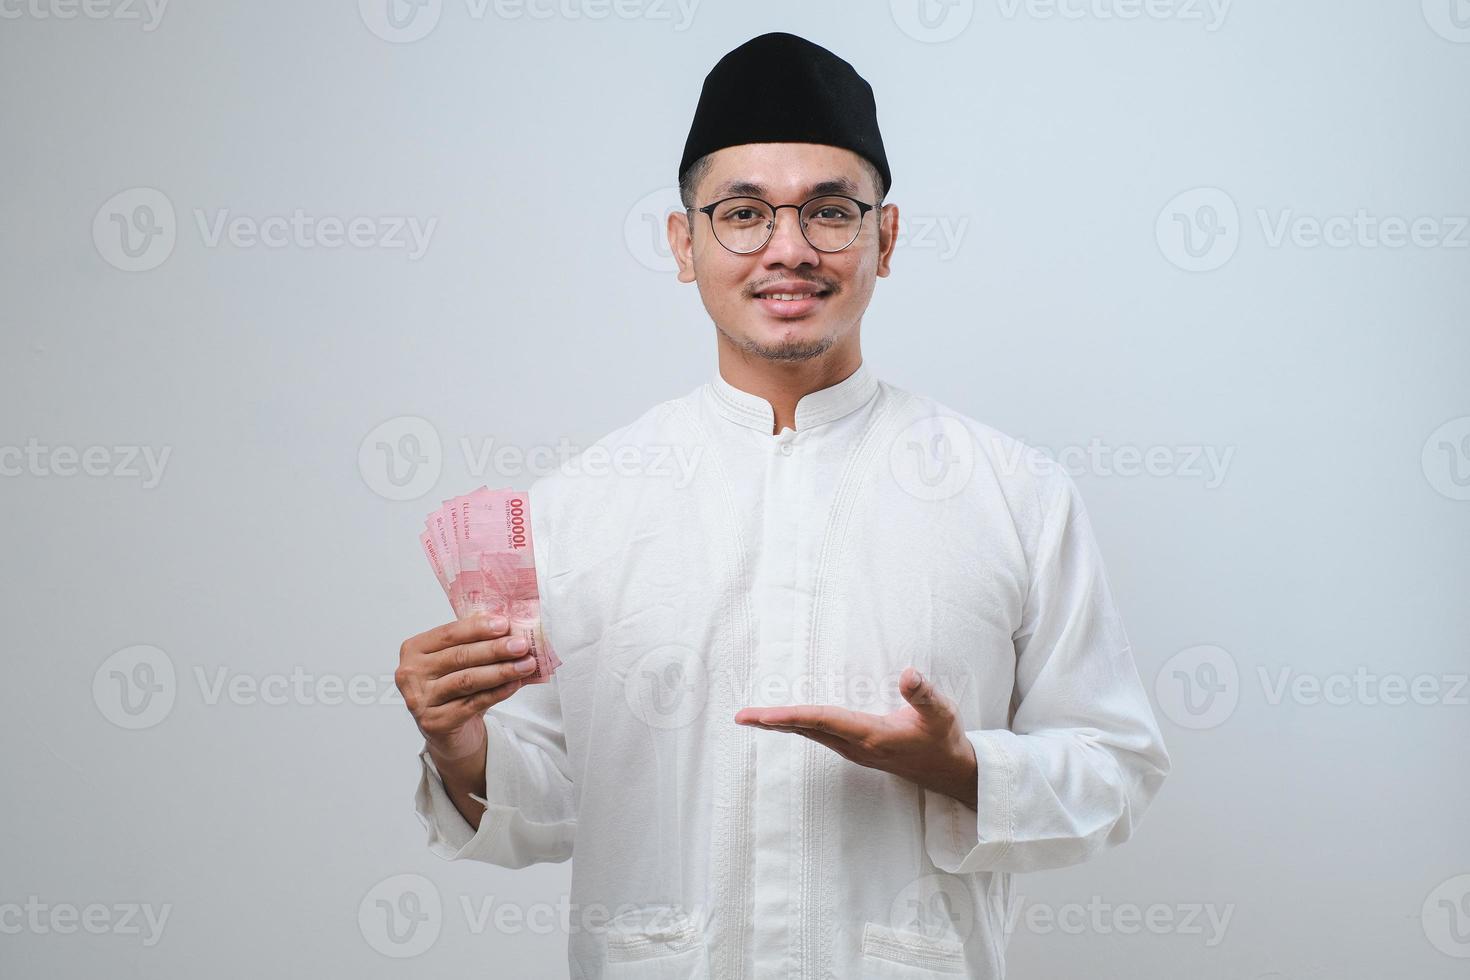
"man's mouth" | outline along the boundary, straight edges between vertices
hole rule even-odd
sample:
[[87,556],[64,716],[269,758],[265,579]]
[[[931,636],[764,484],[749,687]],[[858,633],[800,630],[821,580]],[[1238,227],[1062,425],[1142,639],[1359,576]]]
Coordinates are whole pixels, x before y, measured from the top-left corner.
[[803,316],[815,310],[831,292],[811,285],[810,287],[790,287],[763,291],[755,294],[755,299],[767,313],[777,317],[788,318]]

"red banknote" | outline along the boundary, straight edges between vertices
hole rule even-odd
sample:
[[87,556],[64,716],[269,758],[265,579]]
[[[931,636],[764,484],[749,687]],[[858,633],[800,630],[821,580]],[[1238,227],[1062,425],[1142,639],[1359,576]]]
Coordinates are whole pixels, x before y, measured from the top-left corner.
[[547,683],[560,662],[543,634],[535,566],[528,495],[515,490],[481,488],[443,503],[441,508],[428,516],[420,540],[428,560],[455,613],[460,618],[481,610],[507,617],[512,635],[528,640],[528,653],[535,657],[537,668],[523,683]]

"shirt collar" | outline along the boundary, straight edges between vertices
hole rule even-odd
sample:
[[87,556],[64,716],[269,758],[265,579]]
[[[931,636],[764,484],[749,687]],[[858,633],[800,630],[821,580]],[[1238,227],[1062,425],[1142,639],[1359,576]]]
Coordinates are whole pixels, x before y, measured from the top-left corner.
[[[836,420],[857,410],[874,396],[878,387],[877,379],[868,369],[865,362],[861,362],[856,370],[840,383],[808,393],[797,402],[795,421],[797,431]],[[715,408],[727,419],[761,431],[768,435],[773,434],[775,416],[773,407],[764,398],[731,385],[717,370],[709,385]]]

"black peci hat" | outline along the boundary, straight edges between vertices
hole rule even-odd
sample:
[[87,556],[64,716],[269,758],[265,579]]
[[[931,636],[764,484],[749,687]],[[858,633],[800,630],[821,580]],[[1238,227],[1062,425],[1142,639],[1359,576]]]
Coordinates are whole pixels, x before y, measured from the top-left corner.
[[876,107],[872,88],[851,65],[820,45],[789,33],[775,32],[757,36],[726,54],[706,76],[679,166],[678,177],[703,155],[728,146],[764,142],[793,142],[827,144],[848,149],[872,162],[881,177],[880,199],[892,184],[890,172],[876,118]]

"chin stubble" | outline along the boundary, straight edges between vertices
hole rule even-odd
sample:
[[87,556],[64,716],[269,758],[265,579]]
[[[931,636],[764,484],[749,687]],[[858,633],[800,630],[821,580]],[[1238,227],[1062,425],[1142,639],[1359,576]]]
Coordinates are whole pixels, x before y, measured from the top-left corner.
[[811,340],[793,338],[776,344],[765,344],[752,340],[744,340],[734,337],[717,325],[717,330],[735,347],[745,353],[772,361],[795,362],[808,360],[821,356],[833,346],[834,340],[830,335]]

